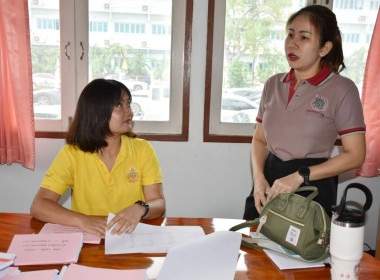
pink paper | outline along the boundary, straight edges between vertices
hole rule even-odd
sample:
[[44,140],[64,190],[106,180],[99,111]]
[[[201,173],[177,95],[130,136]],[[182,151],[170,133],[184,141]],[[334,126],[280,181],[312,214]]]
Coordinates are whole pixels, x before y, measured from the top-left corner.
[[46,223],[39,233],[42,234],[51,234],[55,233],[58,234],[65,233],[82,232],[84,235],[83,243],[94,244],[100,244],[101,240],[101,238],[95,235],[88,233],[82,231],[79,227],[67,226],[60,225],[58,224]]
[[14,236],[10,246],[8,252],[16,255],[14,262],[14,266],[31,265],[56,264],[64,264],[77,262],[83,242],[83,233],[70,233],[68,234],[19,234]]
[[70,264],[67,270],[64,274],[62,280],[81,280],[85,279],[98,280],[96,279],[102,280],[106,279],[119,280],[131,279],[138,280],[142,280],[146,279],[146,269],[124,269],[126,270],[116,269],[98,268],[79,265],[77,264]]
[[0,280],[51,280],[56,278],[54,278],[58,273],[59,271],[55,269],[52,269],[48,270],[41,270],[37,271],[23,272],[9,276],[6,276]]

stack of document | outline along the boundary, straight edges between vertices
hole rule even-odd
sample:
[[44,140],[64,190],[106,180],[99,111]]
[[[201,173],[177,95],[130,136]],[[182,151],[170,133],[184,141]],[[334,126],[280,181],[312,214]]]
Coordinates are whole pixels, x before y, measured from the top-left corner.
[[16,255],[14,262],[14,266],[34,265],[61,264],[76,263],[83,245],[83,233],[67,233],[65,234],[18,234],[14,235],[13,239],[8,249],[8,253]]
[[[158,276],[158,280],[207,280],[212,279],[229,280],[234,278],[241,242],[241,233],[228,231],[221,231],[206,235],[201,226],[155,226],[139,223],[132,234],[111,235],[112,228],[106,233],[105,242],[105,254],[150,253],[168,253]],[[90,267],[76,264],[84,241],[84,234],[79,228],[62,226],[47,223],[39,234],[15,234],[6,255],[0,258],[0,273],[2,267],[4,273],[0,275],[1,280],[59,280],[108,279],[117,280],[127,279],[148,280],[149,269],[111,269]],[[31,265],[47,265],[49,264],[70,264],[63,266],[61,272],[55,269],[26,272],[21,272],[16,266]],[[115,216],[110,213],[108,221]],[[15,267],[9,267],[12,263]]]

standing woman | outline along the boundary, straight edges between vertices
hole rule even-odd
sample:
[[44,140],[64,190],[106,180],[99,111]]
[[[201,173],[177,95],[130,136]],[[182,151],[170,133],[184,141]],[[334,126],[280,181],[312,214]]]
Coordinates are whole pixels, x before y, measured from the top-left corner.
[[[259,216],[265,203],[281,192],[292,192],[302,185],[312,185],[318,188],[319,194],[315,200],[320,203],[331,217],[331,206],[336,203],[337,193],[337,183],[336,176],[344,172],[361,166],[365,158],[365,126],[360,98],[357,87],[351,80],[339,74],[344,68],[341,36],[334,13],[324,6],[312,5],[299,10],[288,19],[286,27],[285,54],[291,70],[287,73],[280,73],[269,78],[265,83],[257,119],[257,125],[253,137],[251,155],[254,187],[246,201],[244,219],[250,220]],[[331,152],[338,135],[342,138],[342,153],[330,159]]]
[[[166,208],[162,185],[162,175],[158,160],[153,148],[147,141],[137,138],[132,129],[132,123],[133,113],[130,106],[132,99],[130,92],[124,84],[114,80],[96,79],[89,83],[84,89],[79,98],[74,119],[70,127],[66,141],[67,145],[62,148],[47,172],[31,206],[31,213],[33,217],[42,221],[80,227],[83,231],[104,237],[106,231],[115,225],[111,234],[131,233],[141,218],[150,219],[158,218],[164,214]],[[60,197],[71,187],[72,201],[72,211],[58,204]],[[98,216],[107,216],[110,212],[116,215],[107,226],[106,218]]]

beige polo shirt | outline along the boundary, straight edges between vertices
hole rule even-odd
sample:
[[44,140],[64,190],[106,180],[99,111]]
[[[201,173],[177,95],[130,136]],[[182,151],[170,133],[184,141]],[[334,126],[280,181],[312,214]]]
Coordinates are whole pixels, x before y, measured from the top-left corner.
[[273,76],[266,81],[263,92],[257,119],[262,125],[269,150],[283,161],[306,158],[330,158],[330,154],[338,135],[342,137],[352,133],[365,133],[365,126],[361,101],[357,87],[351,80],[335,73],[330,73],[326,78],[314,85],[307,80],[303,80],[288,103],[289,92],[291,83],[287,78],[288,73],[282,73]]

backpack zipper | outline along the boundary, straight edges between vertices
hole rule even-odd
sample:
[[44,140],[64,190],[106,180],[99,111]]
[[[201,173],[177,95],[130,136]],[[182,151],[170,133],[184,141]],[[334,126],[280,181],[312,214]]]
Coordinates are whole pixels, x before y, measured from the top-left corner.
[[[259,220],[259,224],[255,233],[257,236],[260,232],[262,227],[266,222],[268,217],[268,213],[271,213],[280,217],[294,224],[296,224],[303,227],[305,225],[303,224],[290,219],[271,210],[268,210]],[[325,246],[326,242],[326,222],[322,207],[320,204],[318,204],[321,209],[323,222],[323,232],[321,236],[318,240],[317,243],[323,247]]]
[[259,224],[255,233],[257,235],[259,234],[261,229],[264,223],[265,224],[267,220],[267,213],[265,213],[261,218],[260,216],[259,223]]
[[304,227],[304,224],[297,222],[286,217],[275,212],[271,210],[268,210],[261,218],[260,216],[259,223],[258,227],[256,231],[256,235],[258,235],[259,234],[262,227],[266,222],[267,221],[268,213],[271,213],[284,219],[294,224],[296,224],[300,226]]
[[320,204],[317,204],[320,206],[323,220],[323,232],[321,237],[319,238],[317,243],[323,247],[325,247],[326,241],[326,222],[324,213],[323,209],[324,210]]

